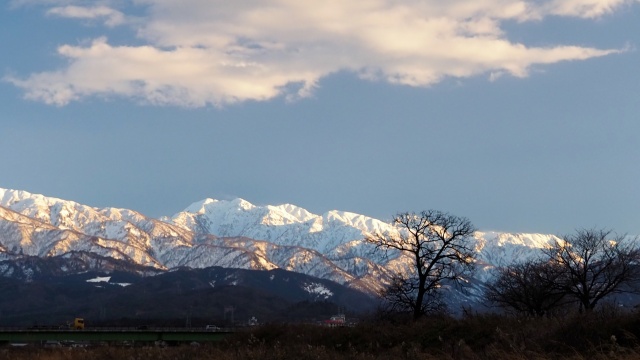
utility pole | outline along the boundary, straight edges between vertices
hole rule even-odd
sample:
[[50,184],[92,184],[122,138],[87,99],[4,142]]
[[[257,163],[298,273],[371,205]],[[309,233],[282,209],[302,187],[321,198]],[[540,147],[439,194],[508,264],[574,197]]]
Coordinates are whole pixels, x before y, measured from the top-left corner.
[[224,308],[224,312],[223,317],[224,315],[224,320],[228,319],[226,317],[227,313],[230,313],[231,315],[231,324],[234,325],[235,325],[234,317],[235,307],[233,306],[225,306]]
[[185,327],[187,328],[191,328],[191,322],[192,308],[190,307],[187,313],[186,322]]

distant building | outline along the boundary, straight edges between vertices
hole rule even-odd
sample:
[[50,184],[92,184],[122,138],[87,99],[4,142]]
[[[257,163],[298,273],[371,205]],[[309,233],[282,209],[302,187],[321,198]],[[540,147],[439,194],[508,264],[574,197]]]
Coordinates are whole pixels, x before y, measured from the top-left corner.
[[330,327],[341,327],[346,325],[346,318],[344,314],[336,314],[338,315],[334,315],[329,319],[324,321],[323,325]]

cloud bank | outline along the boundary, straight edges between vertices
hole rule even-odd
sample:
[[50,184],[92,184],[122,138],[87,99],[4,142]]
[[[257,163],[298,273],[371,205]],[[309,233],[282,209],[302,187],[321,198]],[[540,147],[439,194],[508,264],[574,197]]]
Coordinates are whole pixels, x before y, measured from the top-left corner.
[[[281,96],[292,98],[308,96],[323,77],[339,71],[353,72],[363,79],[419,87],[431,86],[447,78],[464,78],[482,75],[495,79],[504,74],[525,78],[534,66],[566,61],[583,60],[615,53],[620,50],[567,45],[535,47],[509,41],[502,25],[507,21],[517,23],[541,20],[550,16],[573,17],[588,19],[599,18],[638,1],[622,0],[447,0],[331,0],[310,3],[297,0],[257,0],[237,1],[215,0],[135,0],[131,3],[118,0],[94,2],[66,0],[18,0],[13,5],[47,6],[46,14],[72,20],[99,21],[109,28],[120,26],[131,26],[137,37],[131,46],[110,44],[107,33],[82,45],[61,45],[57,53],[69,62],[61,69],[4,79],[25,90],[25,98],[60,106],[91,96],[134,98],[144,103],[190,107],[219,106],[250,100],[262,101]],[[129,13],[134,7],[144,15],[137,13],[134,21]]]

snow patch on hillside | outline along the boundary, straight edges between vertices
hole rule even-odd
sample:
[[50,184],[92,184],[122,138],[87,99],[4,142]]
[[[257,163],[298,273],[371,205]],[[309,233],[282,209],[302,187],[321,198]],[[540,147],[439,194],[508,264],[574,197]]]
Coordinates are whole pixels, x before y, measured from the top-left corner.
[[304,284],[303,289],[307,292],[312,295],[314,295],[325,300],[328,299],[334,295],[332,291],[324,286],[323,284],[317,283],[307,283],[309,284]]

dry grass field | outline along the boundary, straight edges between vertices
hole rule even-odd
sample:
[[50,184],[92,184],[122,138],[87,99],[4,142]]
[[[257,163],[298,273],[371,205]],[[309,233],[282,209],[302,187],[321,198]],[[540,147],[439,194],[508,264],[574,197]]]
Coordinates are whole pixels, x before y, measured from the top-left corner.
[[5,347],[0,349],[0,359],[23,360],[119,359],[130,360],[188,360],[211,359],[219,360],[274,359],[306,359],[329,360],[354,359],[545,359],[573,360],[594,359],[640,359],[640,315],[633,313],[620,313],[613,311],[602,311],[594,314],[540,319],[505,317],[493,315],[474,315],[459,319],[444,317],[434,317],[415,322],[391,321],[377,321],[363,322],[354,327],[328,328],[310,325],[270,324],[235,333],[220,343],[161,347],[139,346],[99,346],[83,348],[58,348],[52,349],[35,347],[15,348]]

